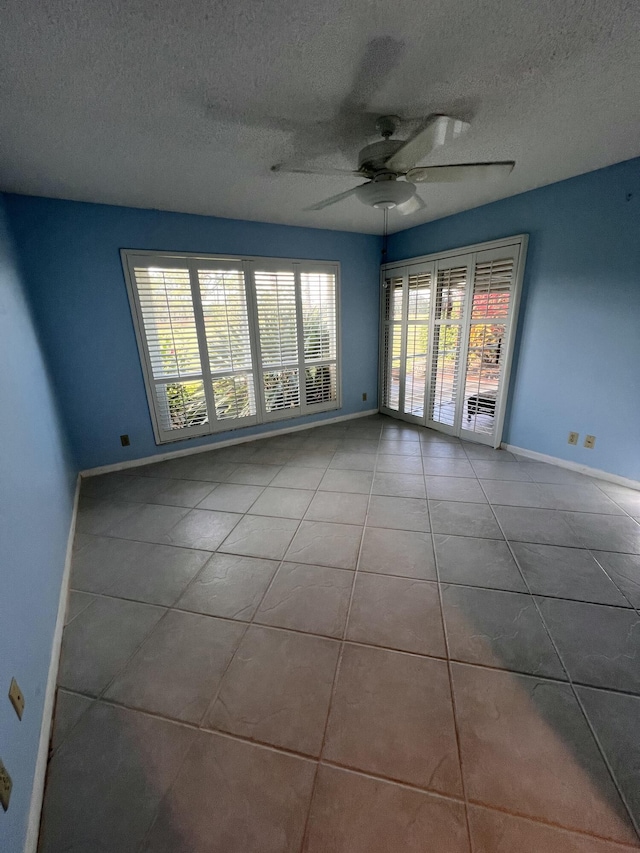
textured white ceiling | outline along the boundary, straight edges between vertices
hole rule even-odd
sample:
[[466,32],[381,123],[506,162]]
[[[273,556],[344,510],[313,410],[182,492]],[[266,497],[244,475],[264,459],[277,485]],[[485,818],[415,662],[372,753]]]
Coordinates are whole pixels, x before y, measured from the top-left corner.
[[409,119],[443,111],[472,121],[468,135],[424,162],[433,164],[515,158],[518,166],[505,182],[489,185],[424,186],[421,191],[428,208],[410,217],[390,214],[390,230],[397,230],[636,156],[640,154],[640,49],[640,2],[633,0],[277,0],[3,0],[0,15],[0,189],[22,193],[374,233],[381,231],[382,215],[352,199],[320,212],[302,212],[305,206],[353,185],[340,178],[272,174],[268,168],[279,161],[355,168],[358,148],[375,139],[375,115],[394,112]]

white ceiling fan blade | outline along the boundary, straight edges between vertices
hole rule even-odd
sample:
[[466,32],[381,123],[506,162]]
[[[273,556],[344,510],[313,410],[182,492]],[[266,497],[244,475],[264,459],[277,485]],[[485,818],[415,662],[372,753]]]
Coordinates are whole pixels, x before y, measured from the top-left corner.
[[304,209],[306,211],[313,211],[320,210],[343,200],[350,196],[355,194],[357,186],[342,193],[335,195]]
[[409,140],[385,162],[385,168],[392,172],[401,173],[407,171],[434,150],[451,142],[467,131],[470,126],[469,123],[448,116],[440,115],[429,119],[424,127]]
[[426,205],[423,199],[416,193],[407,201],[397,206],[396,209],[401,215],[409,215],[425,208]]
[[453,183],[465,181],[488,181],[497,180],[507,177],[515,166],[515,161],[502,161],[504,162],[476,163],[412,168],[407,174],[407,179],[413,182],[424,183]]
[[327,176],[338,176],[343,177],[347,176],[354,177],[363,177],[364,175],[358,171],[345,169],[333,168],[322,168],[316,169],[287,167],[285,164],[277,164],[271,167],[271,171],[276,173],[297,174],[311,174]]

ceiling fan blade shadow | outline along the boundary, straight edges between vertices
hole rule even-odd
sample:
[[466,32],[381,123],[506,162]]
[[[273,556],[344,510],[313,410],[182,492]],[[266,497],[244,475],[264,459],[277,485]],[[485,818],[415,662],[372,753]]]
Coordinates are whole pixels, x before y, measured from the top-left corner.
[[391,73],[397,66],[404,51],[404,43],[390,36],[380,36],[369,41],[359,62],[354,75],[350,91],[341,104],[340,111],[350,111],[357,108],[365,109],[375,94],[383,85]]
[[304,208],[305,211],[315,211],[320,210],[339,202],[355,194],[357,187],[354,187],[342,193],[335,195],[308,207]]
[[404,173],[413,168],[417,162],[423,159],[434,150],[448,144],[466,132],[470,126],[468,122],[442,115],[438,115],[430,117],[422,128],[393,154],[385,163],[385,167],[394,172]]
[[352,155],[354,146],[361,147],[364,138],[375,133],[378,114],[369,112],[367,109],[375,94],[380,90],[399,63],[405,48],[405,43],[390,36],[380,36],[369,41],[355,70],[350,90],[342,101],[334,118],[334,129],[340,150],[345,154]]
[[515,161],[499,161],[497,162],[489,162],[422,167],[412,169],[407,172],[407,179],[413,182],[422,183],[455,183],[465,181],[488,181],[497,180],[507,177],[515,167]]
[[271,167],[271,171],[276,173],[293,174],[307,174],[327,176],[333,176],[359,178],[366,177],[363,173],[353,170],[334,168],[300,168],[290,167],[285,164],[277,164]]
[[395,209],[402,215],[410,215],[423,209],[427,206],[422,198],[416,193],[408,201],[398,205]]

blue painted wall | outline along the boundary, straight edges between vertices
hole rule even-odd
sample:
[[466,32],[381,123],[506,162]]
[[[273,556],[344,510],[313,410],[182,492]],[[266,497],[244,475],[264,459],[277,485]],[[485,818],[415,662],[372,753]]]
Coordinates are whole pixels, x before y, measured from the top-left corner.
[[[124,248],[336,260],[341,262],[343,410],[305,419],[309,421],[377,408],[378,289],[381,240],[374,236],[172,213],[18,196],[7,196],[7,206],[71,441],[80,470],[230,438],[231,433],[157,446],[154,440],[119,253]],[[118,438],[122,433],[130,434],[131,446],[123,449]],[[263,426],[244,433],[266,431]],[[362,393],[367,392],[367,402],[362,402]],[[282,428],[288,421],[270,427]]]
[[[0,666],[0,755],[15,783],[8,813],[0,812],[0,850],[12,853],[23,850],[39,738],[45,691],[71,515],[75,475],[72,471],[52,389],[11,243],[3,202],[0,196],[0,416]],[[26,704],[23,720],[19,722],[7,698],[11,677],[15,675],[24,693]]]
[[[640,159],[636,159],[391,235],[387,255],[392,261],[523,233],[530,235],[520,320],[519,340],[504,440],[512,444],[640,481]],[[585,434],[596,435],[596,448],[590,451],[581,446]],[[580,432],[580,446],[567,445],[568,431]]]

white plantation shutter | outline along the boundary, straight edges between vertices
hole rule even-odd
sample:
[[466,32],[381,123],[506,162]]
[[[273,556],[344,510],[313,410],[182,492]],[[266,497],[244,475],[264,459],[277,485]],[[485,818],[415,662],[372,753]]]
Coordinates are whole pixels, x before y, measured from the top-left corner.
[[203,264],[198,264],[198,279],[216,417],[218,421],[242,420],[246,424],[256,422],[256,394],[245,277],[241,264],[227,269],[219,265],[203,268]]
[[431,307],[431,289],[432,275],[431,271],[421,271],[408,275],[407,318],[404,376],[404,394],[403,409],[404,413],[418,417],[423,417],[427,366],[429,328]]
[[265,409],[267,413],[296,410],[300,408],[300,373],[298,341],[298,327],[295,274],[292,268],[271,271],[255,269],[254,276],[261,358],[263,390]]
[[158,443],[339,407],[338,299],[338,268],[336,264],[188,256],[121,251],[156,439]]
[[439,262],[436,274],[434,326],[433,333],[433,354],[431,362],[429,420],[434,423],[453,428],[456,424],[460,402],[460,365],[463,323],[468,279],[468,265],[465,260],[456,258],[455,265],[445,261]]
[[513,349],[513,338],[527,243],[526,234],[517,237],[382,266],[380,401],[381,410],[402,419],[496,447],[500,445],[505,408],[505,398]]
[[193,305],[190,273],[187,265],[172,265],[168,262],[156,264],[144,264],[139,261],[132,264],[131,272],[135,287],[136,305],[139,323],[142,328],[143,352],[147,362],[150,381],[148,392],[155,410],[160,433],[166,438],[178,431],[184,434],[195,435],[208,432],[208,413],[196,323]]
[[510,312],[517,258],[517,254],[511,246],[504,250],[496,250],[480,253],[475,257],[471,313],[468,335],[462,430],[493,437],[496,427],[496,414],[502,390],[504,355],[507,351]]
[[334,404],[337,399],[337,319],[336,276],[334,272],[312,272],[300,271],[300,295],[303,331],[305,376],[305,407],[316,409]]
[[382,364],[382,384],[381,407],[392,412],[399,410],[400,400],[400,378],[401,370],[404,294],[403,277],[391,273],[385,278],[383,290]]

